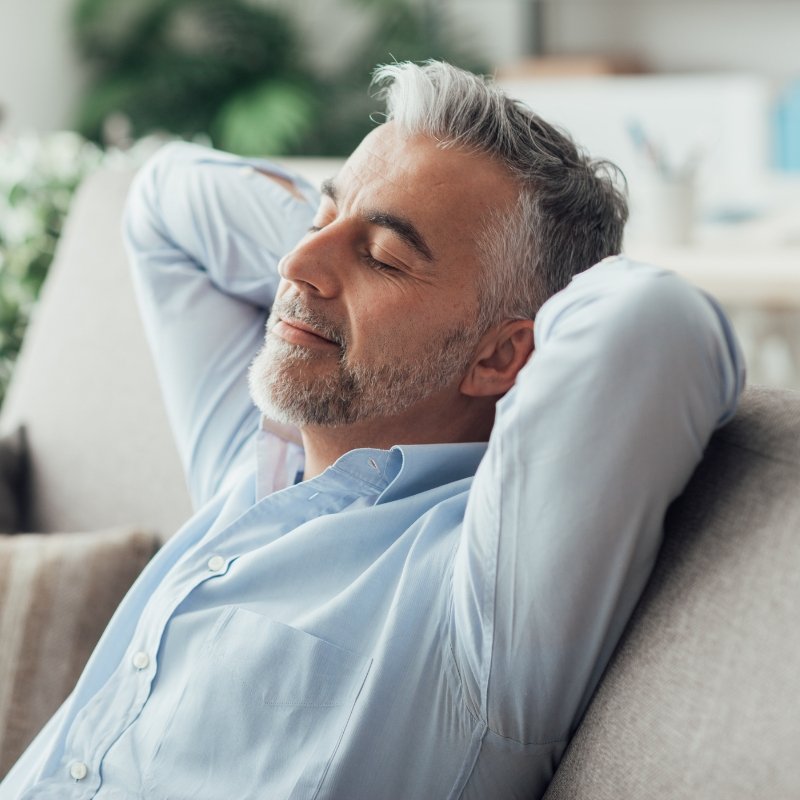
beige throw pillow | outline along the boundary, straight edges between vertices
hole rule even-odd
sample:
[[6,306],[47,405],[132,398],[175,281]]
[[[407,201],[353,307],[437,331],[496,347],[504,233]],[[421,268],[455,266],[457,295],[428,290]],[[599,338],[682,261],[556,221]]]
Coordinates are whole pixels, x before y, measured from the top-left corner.
[[4,776],[72,689],[96,643],[121,599],[159,546],[157,534],[125,529],[115,529],[87,533],[21,534],[0,537],[0,724],[0,780]]

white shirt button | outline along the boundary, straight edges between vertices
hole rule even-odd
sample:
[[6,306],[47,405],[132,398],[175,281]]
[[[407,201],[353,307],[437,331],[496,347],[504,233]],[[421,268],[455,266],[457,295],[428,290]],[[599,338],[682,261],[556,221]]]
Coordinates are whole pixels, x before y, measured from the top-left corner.
[[217,572],[221,570],[225,565],[225,560],[222,556],[218,555],[214,555],[208,560],[207,565],[208,569],[213,572]]
[[88,775],[88,769],[86,764],[80,761],[76,761],[71,764],[69,769],[70,775],[74,780],[82,780]]
[[137,651],[134,655],[132,659],[133,666],[138,670],[146,669],[149,665],[150,661],[149,657],[146,652],[141,651]]
[[245,177],[249,177],[255,175],[257,171],[252,165],[246,165],[239,168],[240,174]]

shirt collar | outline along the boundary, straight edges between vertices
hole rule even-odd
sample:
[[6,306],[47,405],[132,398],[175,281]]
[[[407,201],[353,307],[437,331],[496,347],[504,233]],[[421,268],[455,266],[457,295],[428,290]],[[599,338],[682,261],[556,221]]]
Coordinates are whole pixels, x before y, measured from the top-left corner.
[[387,485],[378,502],[386,502],[410,496],[446,484],[473,477],[486,451],[488,443],[481,442],[450,443],[415,445],[401,445],[393,447],[389,452],[400,456],[396,458],[397,467],[396,474]]
[[[379,503],[410,496],[432,488],[473,476],[487,448],[486,442],[412,445],[397,445],[388,450],[369,448],[359,448],[346,453],[314,480],[319,483],[344,481],[348,484],[361,484],[366,492],[380,494]],[[259,499],[295,483],[297,474],[303,471],[305,459],[299,431],[292,426],[281,424],[262,416],[257,445],[257,475]]]

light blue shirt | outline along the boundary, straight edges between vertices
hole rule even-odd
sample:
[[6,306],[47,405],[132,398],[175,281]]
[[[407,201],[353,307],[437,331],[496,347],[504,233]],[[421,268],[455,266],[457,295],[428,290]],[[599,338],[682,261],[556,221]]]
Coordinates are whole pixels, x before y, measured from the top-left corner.
[[128,204],[126,229],[142,310],[163,386],[166,403],[197,512],[153,559],[116,612],[72,694],[1,785],[0,798],[238,798],[430,799],[539,797],[546,787],[651,571],[659,547],[665,510],[687,482],[713,430],[732,416],[743,382],[743,364],[728,322],[714,302],[670,273],[615,257],[591,268],[545,304],[535,320],[535,354],[499,404],[490,443],[405,446],[350,451],[315,479],[294,483],[303,458],[300,449],[260,424],[246,387],[245,370],[262,342],[266,313],[279,282],[275,264],[310,225],[318,194],[300,180],[301,200],[259,173],[278,169],[186,144],[165,147],[137,176]]

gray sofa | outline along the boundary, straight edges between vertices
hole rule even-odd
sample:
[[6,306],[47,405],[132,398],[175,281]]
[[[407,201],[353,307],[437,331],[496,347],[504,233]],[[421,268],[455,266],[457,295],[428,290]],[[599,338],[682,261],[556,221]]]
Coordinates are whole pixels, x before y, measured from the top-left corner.
[[[684,494],[670,509],[665,542],[652,579],[547,794],[548,800],[619,800],[623,798],[800,798],[800,701],[800,394],[753,388],[747,391],[736,419],[716,435]],[[156,532],[156,539],[170,535],[190,513],[188,496],[172,442],[134,302],[119,233],[120,210],[131,175],[106,171],[91,178],[77,196],[0,421],[3,431],[26,424],[32,467],[30,528],[44,532],[131,528]],[[315,179],[332,171],[332,164],[312,163],[300,166]],[[96,613],[98,630],[110,611],[84,604],[82,613]],[[25,737],[16,732],[15,747],[23,747]]]

